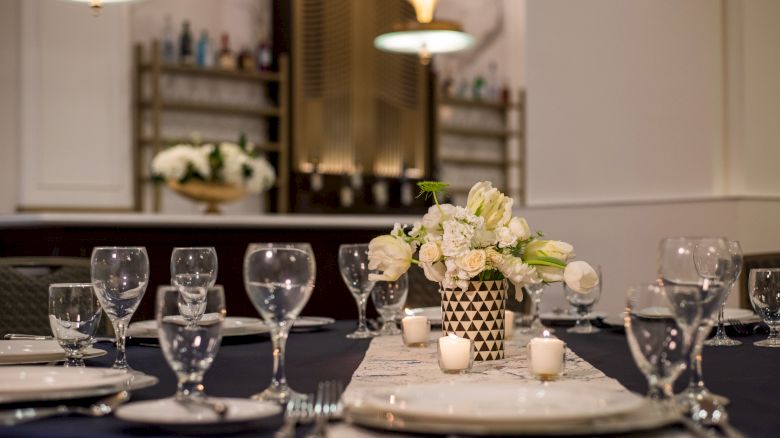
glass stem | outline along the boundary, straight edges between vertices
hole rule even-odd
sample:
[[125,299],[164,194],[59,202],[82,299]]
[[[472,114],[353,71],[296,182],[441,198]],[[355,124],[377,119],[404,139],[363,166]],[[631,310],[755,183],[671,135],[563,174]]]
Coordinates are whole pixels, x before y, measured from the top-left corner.
[[127,369],[129,368],[126,356],[126,331],[127,327],[124,321],[118,319],[112,323],[116,337],[116,358],[112,368],[117,369]]
[[367,301],[368,295],[365,296],[359,296],[355,299],[357,299],[358,308],[359,312],[358,331],[368,331],[366,323],[366,313]]
[[541,298],[538,294],[534,294],[533,299],[532,314],[532,318],[531,322],[530,327],[536,327],[540,325],[540,308]]
[[725,332],[723,320],[724,315],[725,303],[725,301],[721,306],[718,317],[718,324],[716,333],[715,338],[720,339],[725,338],[727,337]]
[[201,379],[190,379],[189,376],[179,376],[175,398],[178,400],[187,400],[197,396],[203,395],[203,386],[201,383]]
[[710,324],[705,324],[704,326],[700,327],[695,331],[693,349],[691,356],[690,364],[691,370],[689,384],[689,388],[693,389],[697,391],[705,388],[704,387],[702,368],[702,349],[703,345],[701,341],[702,337],[711,326]]
[[285,351],[289,330],[288,328],[277,328],[272,331],[273,363],[273,374],[271,384],[272,388],[287,387],[286,379],[285,364]]

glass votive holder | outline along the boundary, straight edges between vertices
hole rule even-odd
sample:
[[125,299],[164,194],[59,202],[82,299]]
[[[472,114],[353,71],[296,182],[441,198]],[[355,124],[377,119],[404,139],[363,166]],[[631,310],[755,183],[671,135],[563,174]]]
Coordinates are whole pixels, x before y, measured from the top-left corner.
[[515,330],[515,312],[509,310],[505,310],[505,314],[504,321],[505,334],[504,339],[507,340],[514,338]]
[[427,346],[431,329],[431,325],[426,316],[419,315],[405,316],[401,321],[402,339],[405,345],[411,347],[423,347]]
[[563,374],[565,366],[565,343],[561,340],[553,336],[545,329],[543,336],[532,338],[527,346],[528,366],[530,373],[537,379],[544,382],[557,380]]
[[472,367],[475,354],[473,340],[459,337],[451,332],[448,336],[439,337],[437,344],[437,354],[439,366],[442,372],[450,374],[456,374],[467,373]]

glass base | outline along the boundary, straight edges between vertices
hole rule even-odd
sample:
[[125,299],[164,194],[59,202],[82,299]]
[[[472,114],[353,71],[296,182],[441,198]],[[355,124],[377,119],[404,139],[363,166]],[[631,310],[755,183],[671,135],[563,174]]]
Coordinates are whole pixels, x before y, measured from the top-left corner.
[[256,401],[267,401],[276,402],[281,404],[285,404],[292,399],[307,400],[311,397],[310,396],[293,390],[288,386],[284,385],[285,386],[272,386],[267,388],[261,392],[253,395],[249,398]]
[[590,324],[585,325],[578,325],[570,328],[566,330],[567,333],[584,334],[590,334],[597,333],[601,331],[599,328],[595,327]]
[[378,336],[378,333],[376,332],[371,331],[367,329],[362,330],[358,329],[356,331],[346,335],[346,338],[351,339],[365,339],[374,337]]
[[394,322],[385,322],[381,328],[378,332],[378,335],[382,336],[391,335],[398,335],[402,333],[402,332]]
[[707,340],[702,343],[706,346],[737,346],[742,345],[742,342],[737,340],[732,339],[725,335],[721,337],[717,336]]
[[728,405],[730,401],[727,397],[715,394],[705,388],[696,389],[689,387],[673,397],[673,403],[679,408],[681,412],[688,412],[693,413],[694,410],[701,410],[701,401],[705,400],[711,402],[706,404]]
[[776,348],[780,348],[780,339],[774,339],[770,338],[763,340],[755,342],[754,342],[753,346],[763,347]]

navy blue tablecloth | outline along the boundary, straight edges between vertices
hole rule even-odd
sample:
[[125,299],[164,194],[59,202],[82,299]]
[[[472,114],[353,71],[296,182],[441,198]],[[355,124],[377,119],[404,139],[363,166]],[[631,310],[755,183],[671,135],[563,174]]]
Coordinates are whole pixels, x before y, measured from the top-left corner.
[[[707,383],[711,389],[730,398],[732,403],[729,409],[734,425],[750,437],[780,437],[780,382],[777,372],[780,361],[780,349],[754,348],[751,343],[761,337],[745,337],[743,346],[728,348],[704,348],[704,370]],[[290,384],[298,391],[314,392],[319,381],[326,379],[338,379],[347,382],[361,361],[369,344],[368,340],[347,340],[344,335],[355,328],[354,321],[339,321],[328,330],[291,334],[288,344],[287,365]],[[266,387],[271,375],[271,345],[267,337],[227,338],[205,379],[206,391],[213,396],[247,397]],[[171,436],[173,432],[149,427],[140,427],[111,417],[91,418],[74,416],[63,418],[52,418],[8,428],[0,428],[0,437],[146,437]],[[634,365],[623,334],[606,331],[593,335],[567,335],[562,327],[557,332],[577,354],[633,391],[645,393],[646,381]],[[174,375],[167,365],[159,348],[135,345],[128,348],[128,357],[133,368],[158,377],[161,382],[156,386],[133,393],[133,401],[161,398],[172,395],[175,389]],[[241,437],[271,437],[281,422],[281,418],[273,418],[252,429],[230,436]],[[110,366],[113,359],[112,344],[101,344],[110,352],[107,356],[87,361],[92,366]]]

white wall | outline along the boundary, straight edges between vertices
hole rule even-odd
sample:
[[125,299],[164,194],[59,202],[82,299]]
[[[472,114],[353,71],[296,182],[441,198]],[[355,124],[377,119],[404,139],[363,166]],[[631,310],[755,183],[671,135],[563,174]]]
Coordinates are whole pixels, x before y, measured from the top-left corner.
[[723,82],[719,3],[708,0],[691,0],[679,2],[595,0],[576,2],[561,0],[531,1],[527,8],[526,59],[528,148],[527,201],[534,205],[578,202],[678,198],[711,196],[723,146]]
[[17,203],[18,177],[18,119],[19,99],[18,86],[19,42],[20,0],[9,0],[0,2],[0,52],[4,60],[0,64],[0,117],[0,214],[11,213],[15,211]]

